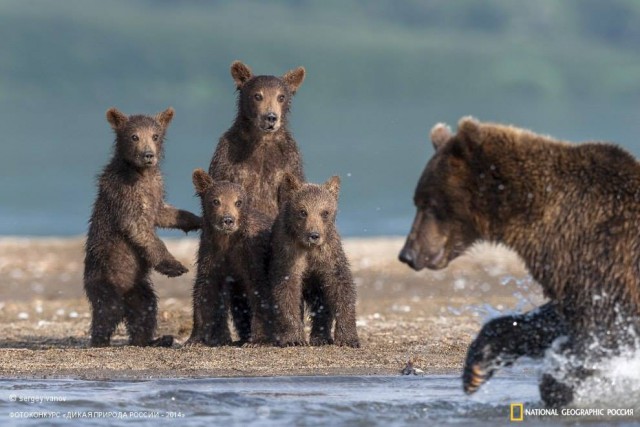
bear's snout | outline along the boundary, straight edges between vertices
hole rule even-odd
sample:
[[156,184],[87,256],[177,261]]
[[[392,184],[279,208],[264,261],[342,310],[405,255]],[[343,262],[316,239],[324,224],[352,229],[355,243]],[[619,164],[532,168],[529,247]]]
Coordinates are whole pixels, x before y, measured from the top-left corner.
[[306,239],[308,244],[313,245],[319,245],[321,242],[321,236],[319,232],[315,231],[312,231],[307,233]]
[[155,159],[155,154],[153,151],[149,150],[145,150],[142,154],[145,164],[150,165],[151,165],[154,163]]
[[227,214],[219,218],[215,227],[217,230],[227,234],[233,233],[238,227],[236,219],[233,215]]
[[415,270],[419,270],[416,267],[415,261],[416,259],[416,255],[414,250],[405,246],[401,251],[399,255],[399,260],[404,263],[408,265]]
[[262,126],[263,130],[271,132],[276,131],[278,128],[278,124],[279,118],[278,114],[277,114],[273,112],[267,112],[269,113],[263,115],[262,118],[262,122],[263,122]]

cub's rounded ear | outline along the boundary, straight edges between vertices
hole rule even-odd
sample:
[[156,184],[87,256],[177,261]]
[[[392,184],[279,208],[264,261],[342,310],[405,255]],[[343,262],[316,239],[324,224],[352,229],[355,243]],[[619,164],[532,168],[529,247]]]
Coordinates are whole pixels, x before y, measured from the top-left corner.
[[230,69],[231,75],[233,79],[236,84],[236,89],[241,89],[247,81],[249,81],[253,76],[251,69],[246,65],[240,61],[236,60],[231,65]]
[[480,143],[481,123],[475,118],[470,116],[466,116],[461,118],[458,123],[458,134],[464,137],[465,140]]
[[192,180],[197,194],[201,196],[205,193],[207,189],[213,185],[213,180],[211,176],[207,172],[200,168],[193,170]]
[[164,111],[160,113],[159,113],[155,116],[155,120],[164,128],[167,128],[174,116],[175,112],[173,108],[169,107]]
[[108,121],[111,125],[112,129],[116,130],[122,127],[128,121],[128,117],[124,113],[120,112],[117,108],[113,107],[106,111],[106,117]]
[[305,68],[301,66],[301,67],[296,68],[285,73],[282,78],[284,82],[288,85],[290,91],[294,94],[296,93],[298,89],[302,84],[304,80],[306,73]]
[[446,144],[453,135],[451,130],[449,126],[443,123],[438,123],[431,129],[430,136],[433,146],[436,151]]
[[325,188],[337,199],[339,195],[340,190],[341,180],[339,176],[333,176],[323,184],[324,189]]
[[293,175],[289,173],[285,173],[281,182],[278,189],[278,205],[281,206],[287,201],[301,188],[302,184],[298,178]]

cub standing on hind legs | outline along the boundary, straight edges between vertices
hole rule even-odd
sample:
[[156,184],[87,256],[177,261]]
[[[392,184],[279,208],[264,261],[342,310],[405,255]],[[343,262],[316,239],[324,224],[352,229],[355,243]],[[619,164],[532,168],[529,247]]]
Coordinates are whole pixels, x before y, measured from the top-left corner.
[[[265,75],[254,76],[250,68],[238,60],[231,64],[231,74],[238,90],[237,113],[234,123],[223,135],[220,139],[210,164],[209,173],[215,181],[228,181],[241,185],[245,190],[248,197],[247,203],[251,209],[266,215],[272,223],[278,213],[278,191],[286,172],[303,182],[304,178],[301,156],[295,140],[289,131],[287,119],[293,97],[303,82],[306,73],[302,66],[289,71],[281,77]],[[231,302],[232,313],[245,313],[245,324],[241,329],[250,330],[251,313],[248,300],[240,295],[233,295]]]
[[252,318],[247,320],[247,313],[232,311],[232,317],[241,343],[264,344],[270,341],[268,321],[270,303],[267,288],[267,265],[272,221],[256,211],[250,209],[245,202],[246,194],[241,185],[225,181],[214,181],[203,169],[196,169],[193,173],[193,182],[202,203],[203,224],[198,256],[198,270],[193,292],[193,330],[187,344],[202,344],[214,346],[227,345],[232,342],[228,324],[228,298],[234,295],[248,300]]
[[172,346],[173,339],[170,335],[153,340],[156,325],[157,299],[149,276],[152,269],[171,277],[179,276],[189,270],[170,254],[155,232],[156,227],[181,229],[186,232],[201,228],[201,218],[189,212],[177,209],[165,203],[163,182],[158,163],[162,159],[164,134],[175,112],[171,107],[154,117],[139,115],[127,116],[114,108],[107,110],[106,116],[116,134],[115,150],[112,159],[100,175],[98,196],[94,205],[87,238],[84,277],[84,287],[92,309],[91,338],[90,344],[94,347],[108,346],[112,335],[120,321],[125,321],[131,345],[144,346]]
[[[356,291],[347,259],[343,250],[340,237],[335,226],[340,180],[336,175],[322,185],[297,182],[297,178],[287,175],[281,190],[284,201],[273,228],[269,281],[273,293],[275,317],[275,339],[280,346],[306,345],[302,309],[305,302],[312,315],[311,345],[337,344],[341,346],[360,347],[356,327]],[[331,332],[335,319],[335,329],[332,340]]]
[[287,127],[287,116],[290,109],[292,98],[304,80],[305,74],[304,68],[300,67],[286,73],[281,77],[260,75],[255,77],[249,67],[239,61],[235,61],[231,66],[231,74],[238,90],[238,109],[235,121],[229,130],[221,137],[210,164],[209,173],[215,181],[229,181],[242,185],[247,192],[250,207],[274,219],[278,213],[278,190],[283,180],[285,173],[289,173],[299,180],[304,182],[304,177],[301,157],[296,142]]

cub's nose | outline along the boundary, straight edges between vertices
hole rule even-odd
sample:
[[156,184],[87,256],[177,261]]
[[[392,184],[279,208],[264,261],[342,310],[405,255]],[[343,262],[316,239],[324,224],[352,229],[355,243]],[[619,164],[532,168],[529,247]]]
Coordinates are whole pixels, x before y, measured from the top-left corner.
[[415,268],[415,263],[416,255],[414,251],[411,249],[407,247],[403,248],[399,255],[399,260],[402,262],[407,264],[413,268]]
[[278,116],[274,113],[268,113],[265,118],[268,123],[273,125],[274,124],[275,124],[278,119]]
[[151,151],[148,151],[148,150],[143,153],[143,157],[146,162],[150,162],[155,158],[155,154]]
[[234,225],[235,221],[235,219],[231,216],[224,216],[223,219],[223,224],[226,226],[230,226]]
[[320,239],[320,234],[317,232],[310,232],[308,235],[310,242],[315,243]]

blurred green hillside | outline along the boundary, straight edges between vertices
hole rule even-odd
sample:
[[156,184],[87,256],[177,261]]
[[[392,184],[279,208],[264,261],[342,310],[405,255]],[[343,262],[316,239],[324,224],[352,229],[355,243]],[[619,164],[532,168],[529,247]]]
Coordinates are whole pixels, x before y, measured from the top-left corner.
[[465,97],[472,91],[477,98],[509,100],[516,96],[539,102],[565,104],[577,101],[613,101],[633,106],[640,101],[640,3],[632,0],[577,0],[571,1],[539,0],[534,2],[461,0],[403,1],[332,0],[317,2],[300,0],[260,1],[106,1],[67,0],[54,2],[26,0],[0,1],[0,36],[3,41],[0,73],[3,103],[23,104],[34,98],[63,99],[76,105],[138,94],[146,102],[159,102],[172,97],[184,99],[189,105],[204,107],[229,86],[228,65],[232,59],[244,58],[258,69],[273,73],[302,62],[309,70],[318,91],[307,94],[317,100],[412,101]]
[[411,196],[415,182],[431,151],[426,139],[430,127],[437,121],[453,122],[468,113],[485,120],[509,122],[568,139],[602,139],[615,141],[639,154],[640,106],[640,2],[628,0],[449,1],[282,0],[274,1],[66,0],[62,1],[8,0],[0,1],[0,161],[1,233],[61,234],[83,232],[95,189],[92,179],[108,158],[112,138],[103,112],[114,104],[126,112],[157,112],[172,104],[178,111],[170,132],[165,167],[170,201],[198,210],[188,178],[193,167],[206,167],[219,135],[229,126],[234,114],[234,91],[227,67],[234,59],[242,59],[259,74],[278,74],[302,64],[309,74],[294,103],[292,125],[301,146],[310,179],[320,182],[334,172],[347,177],[342,200],[343,220],[347,234],[403,233],[412,214]]

